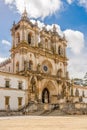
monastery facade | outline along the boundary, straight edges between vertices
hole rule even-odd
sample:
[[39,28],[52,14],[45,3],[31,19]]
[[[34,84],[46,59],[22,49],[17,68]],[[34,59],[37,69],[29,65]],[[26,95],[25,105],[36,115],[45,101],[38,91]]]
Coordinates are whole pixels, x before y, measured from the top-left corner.
[[[87,89],[83,95],[83,93],[85,89],[80,89],[82,88],[76,87],[74,88],[70,82],[67,70],[67,62],[68,60],[66,54],[67,41],[66,41],[65,37],[61,37],[58,33],[54,24],[53,29],[54,30],[47,31],[46,27],[43,27],[42,30],[39,28],[37,22],[35,24],[31,23],[30,19],[27,16],[27,14],[26,9],[22,15],[21,19],[16,25],[14,22],[12,29],[11,28],[12,42],[12,46],[10,52],[11,54],[11,58],[0,64],[0,110],[5,110],[7,109],[16,110],[24,106],[30,102],[35,102],[43,104],[47,103],[48,104],[53,104],[64,103],[72,99],[73,96],[82,98],[84,95],[84,100],[83,102],[87,103],[86,97],[87,93]],[[76,98],[72,101],[77,101],[78,99]]]

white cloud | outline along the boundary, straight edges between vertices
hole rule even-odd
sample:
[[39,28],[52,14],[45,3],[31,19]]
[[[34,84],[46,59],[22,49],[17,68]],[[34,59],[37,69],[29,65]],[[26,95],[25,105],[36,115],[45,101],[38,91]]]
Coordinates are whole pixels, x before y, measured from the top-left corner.
[[68,4],[72,4],[74,2],[78,3],[76,4],[83,7],[86,9],[87,12],[87,0],[66,0]]
[[68,48],[68,56],[69,60],[68,64],[68,68],[70,75],[70,77],[76,78],[75,77],[79,78],[83,78],[87,70],[87,59],[86,61],[87,57],[87,49],[85,45],[85,43],[84,34],[82,32],[78,31],[76,31],[68,29],[69,30],[65,30],[64,33],[67,40]]
[[[56,30],[61,37],[63,37],[63,33],[59,25],[57,24],[55,24]],[[52,32],[54,24],[51,25],[47,25],[47,30],[51,30]]]
[[72,4],[74,0],[67,0],[68,4]]
[[2,44],[4,44],[10,46],[11,46],[11,43],[10,42],[6,40],[2,40]]
[[62,1],[60,0],[45,0],[47,1],[43,0],[4,0],[5,4],[10,4],[8,5],[14,6],[14,4],[21,15],[24,10],[25,5],[29,16],[30,17],[39,18],[37,17],[45,18],[45,17],[50,15],[56,12],[57,11],[61,10],[62,5]]
[[[50,25],[45,25],[43,22],[37,21],[38,25],[38,27],[42,30],[43,27],[45,26],[48,31],[50,30],[53,31],[53,28],[54,24]],[[59,25],[57,24],[55,24],[56,30],[61,37],[63,37],[63,33]],[[31,22],[35,24],[35,20],[31,20]]]
[[66,39],[68,43],[68,46],[74,54],[79,54],[82,50],[84,47],[85,42],[83,33],[79,32],[81,31],[76,31],[68,29],[69,30],[65,30],[64,32]]
[[72,4],[74,1],[77,2],[78,5],[84,7],[87,11],[87,0],[75,0],[77,1],[73,0],[66,0],[68,4]]
[[11,3],[15,0],[5,0],[5,3],[8,4],[13,4]]
[[6,60],[8,58],[4,58],[0,57],[0,63]]
[[70,78],[71,77],[75,78],[73,77],[82,78],[83,78],[85,74],[87,71],[87,59],[86,61],[87,57],[87,52],[85,51],[84,51],[78,55],[68,55],[69,59],[69,60],[68,64],[69,62],[68,69],[70,74]]
[[87,11],[87,0],[78,0],[80,6],[83,6]]
[[[39,28],[42,29],[45,25],[42,21],[41,23],[38,19],[37,23]],[[34,25],[36,21],[34,20],[30,20]]]
[[[35,18],[42,17],[40,18],[45,18],[47,16],[51,15],[57,11],[59,11],[63,9],[62,6],[63,8],[63,1],[61,0],[45,0],[47,1],[43,0],[3,0],[5,3],[6,4],[10,5],[8,6],[12,8],[12,6],[15,6],[18,12],[21,14],[23,13],[25,7],[26,7],[29,17]],[[87,11],[87,0],[75,0],[77,1],[73,0],[66,0],[68,4],[73,4],[71,3],[76,2],[79,6],[83,6]]]

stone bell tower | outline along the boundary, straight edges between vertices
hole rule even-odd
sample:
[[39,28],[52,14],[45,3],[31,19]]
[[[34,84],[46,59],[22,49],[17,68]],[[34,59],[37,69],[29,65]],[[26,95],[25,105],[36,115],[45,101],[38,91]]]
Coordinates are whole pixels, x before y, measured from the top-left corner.
[[28,53],[29,51],[29,46],[37,46],[38,42],[38,36],[39,28],[37,27],[37,23],[34,24],[36,25],[33,25],[28,17],[28,15],[26,9],[25,9],[21,17],[21,19],[16,25],[14,22],[12,29],[11,28],[12,40],[11,56],[12,62],[12,67],[13,73],[17,73],[24,70],[26,67],[28,63],[29,57]]

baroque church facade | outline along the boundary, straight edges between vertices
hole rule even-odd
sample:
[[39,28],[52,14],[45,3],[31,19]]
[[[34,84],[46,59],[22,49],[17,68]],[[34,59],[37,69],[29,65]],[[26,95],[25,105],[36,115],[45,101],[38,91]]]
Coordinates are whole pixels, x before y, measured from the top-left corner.
[[47,31],[46,27],[43,27],[41,30],[38,26],[37,21],[35,24],[31,23],[30,19],[28,18],[26,10],[25,10],[20,20],[16,25],[14,22],[12,29],[11,28],[12,42],[12,46],[10,51],[11,55],[11,58],[0,64],[0,102],[2,102],[0,106],[0,110],[9,109],[15,110],[26,105],[27,104],[32,101],[44,104],[56,104],[61,102],[63,103],[69,100],[70,99],[71,91],[71,85],[68,74],[67,69],[67,62],[68,60],[66,54],[67,41],[66,41],[65,37],[61,37],[58,33],[54,24],[53,29],[54,30]]
[[[26,9],[22,15],[21,20],[16,24],[14,24],[11,30],[12,38],[12,47],[10,51],[11,53],[11,58],[9,59],[5,62],[0,65],[0,70],[6,72],[10,74],[8,75],[14,74],[16,78],[16,75],[23,76],[25,76],[28,81],[28,83],[26,86],[28,92],[27,96],[27,102],[31,100],[36,100],[43,103],[52,103],[57,102],[58,94],[61,98],[61,94],[62,92],[64,97],[67,94],[68,97],[68,78],[67,65],[67,61],[66,52],[67,42],[64,37],[62,39],[59,35],[56,30],[56,28],[54,24],[53,31],[47,31],[45,27],[44,26],[42,30],[40,30],[37,24],[37,22],[34,24],[31,23],[27,16],[27,14]],[[19,82],[20,86],[21,86],[22,82]]]

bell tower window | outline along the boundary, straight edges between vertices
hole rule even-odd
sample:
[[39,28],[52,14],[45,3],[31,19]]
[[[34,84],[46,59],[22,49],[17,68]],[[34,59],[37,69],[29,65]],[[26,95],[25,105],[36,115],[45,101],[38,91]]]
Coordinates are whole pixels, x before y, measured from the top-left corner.
[[63,49],[60,45],[58,49],[58,54],[61,56],[63,56]]
[[59,46],[58,50],[58,54],[61,55],[61,46]]
[[16,38],[17,36],[17,43],[20,43],[20,34],[18,32]]
[[31,44],[31,34],[28,34],[28,43]]
[[26,61],[24,61],[24,71],[26,68]]

